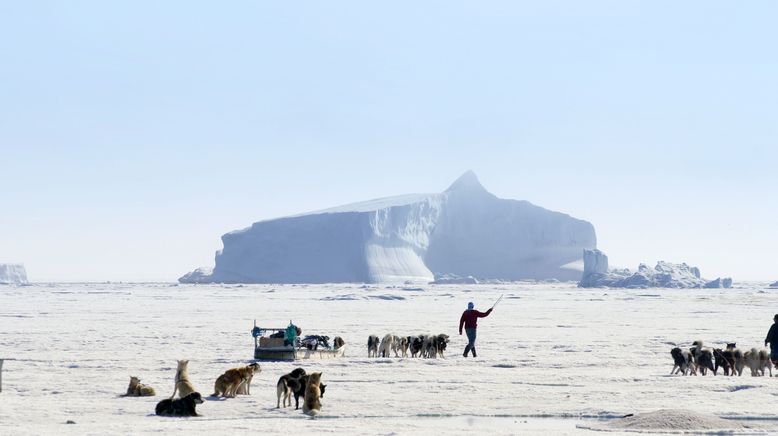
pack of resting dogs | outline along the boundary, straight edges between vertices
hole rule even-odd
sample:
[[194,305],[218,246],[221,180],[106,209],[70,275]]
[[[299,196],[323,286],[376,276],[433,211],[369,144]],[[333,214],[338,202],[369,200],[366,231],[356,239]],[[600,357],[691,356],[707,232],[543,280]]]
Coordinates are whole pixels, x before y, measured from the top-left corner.
[[[425,334],[414,336],[399,336],[387,333],[383,338],[373,335],[368,336],[368,357],[398,357],[443,358],[450,337],[445,334]],[[280,377],[277,383],[277,408],[291,406],[291,401],[294,397],[296,411],[300,406],[300,399],[303,399],[303,413],[315,418],[321,411],[321,402],[326,386],[321,380],[322,372],[307,373],[303,368],[297,368],[291,372]],[[189,378],[188,360],[178,360],[173,394],[156,405],[155,414],[162,416],[199,416],[196,411],[196,406],[203,403],[203,397],[194,387]],[[216,378],[212,397],[234,398],[239,395],[251,395],[251,383],[254,376],[262,371],[258,363],[252,363],[245,366],[229,369]],[[131,376],[125,396],[155,396],[156,392],[152,387],[141,383],[139,377]],[[345,343],[338,336],[335,340],[335,347],[341,347]]]
[[[322,372],[307,373],[303,368],[298,368],[280,377],[277,384],[278,408],[283,398],[283,407],[291,406],[291,397],[295,398],[295,410],[299,409],[299,399],[303,399],[303,413],[315,418],[321,411],[321,399],[324,394],[326,385],[321,382]],[[189,378],[188,366],[189,360],[179,360],[175,377],[173,394],[168,398],[157,403],[155,410],[156,415],[182,417],[199,416],[196,410],[196,406],[203,403],[203,397],[194,387]],[[258,363],[252,363],[246,366],[229,369],[217,378],[214,384],[214,392],[211,397],[234,398],[238,395],[251,395],[251,383],[254,376],[262,371]],[[152,387],[142,384],[138,377],[132,376],[125,396],[155,396],[156,392]],[[175,398],[177,392],[180,398]]]
[[391,352],[396,357],[415,357],[431,358],[444,357],[444,353],[450,340],[448,335],[444,334],[430,334],[414,336],[399,336],[392,334],[386,334],[382,339],[375,335],[370,335],[367,343],[368,357],[391,357]]
[[725,349],[704,347],[702,340],[693,341],[692,347],[687,350],[676,347],[671,350],[671,355],[674,361],[674,365],[671,374],[695,375],[700,374],[704,376],[709,370],[715,376],[720,369],[728,376],[741,375],[746,367],[750,369],[751,376],[764,376],[766,368],[772,378],[772,365],[769,352],[765,349],[752,348],[749,350],[743,351],[737,348],[736,343],[728,343]]

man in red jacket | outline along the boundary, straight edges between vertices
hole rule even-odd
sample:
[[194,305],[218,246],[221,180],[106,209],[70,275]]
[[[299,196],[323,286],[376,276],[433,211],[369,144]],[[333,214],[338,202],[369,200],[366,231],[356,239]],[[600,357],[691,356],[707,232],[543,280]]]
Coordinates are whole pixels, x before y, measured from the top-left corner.
[[474,303],[470,302],[468,304],[468,310],[464,311],[460,319],[459,328],[459,334],[462,335],[462,328],[464,327],[469,341],[462,356],[467,357],[469,351],[472,350],[472,356],[477,358],[475,346],[477,323],[477,319],[485,317],[491,313],[493,308],[488,309],[485,313],[480,311],[474,310]]

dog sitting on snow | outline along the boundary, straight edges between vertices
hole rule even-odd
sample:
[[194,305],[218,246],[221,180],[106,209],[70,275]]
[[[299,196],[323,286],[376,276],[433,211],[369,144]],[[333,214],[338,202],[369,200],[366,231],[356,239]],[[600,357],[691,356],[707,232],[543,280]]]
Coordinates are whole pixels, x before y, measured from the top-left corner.
[[188,368],[189,360],[178,360],[178,365],[175,377],[174,391],[170,398],[173,399],[177,391],[182,398],[196,392],[196,391],[189,379]]
[[322,373],[320,372],[309,374],[306,384],[305,392],[304,396],[303,413],[311,416],[315,418],[321,411],[321,403],[320,399],[322,395],[321,384],[321,379]]

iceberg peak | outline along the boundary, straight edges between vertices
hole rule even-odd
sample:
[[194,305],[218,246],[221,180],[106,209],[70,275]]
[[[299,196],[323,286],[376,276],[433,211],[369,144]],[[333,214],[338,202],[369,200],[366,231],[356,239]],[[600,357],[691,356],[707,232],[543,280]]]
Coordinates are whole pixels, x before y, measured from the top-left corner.
[[445,192],[462,191],[466,190],[469,191],[475,191],[488,192],[481,184],[477,176],[472,170],[468,170],[462,175],[453,182]]

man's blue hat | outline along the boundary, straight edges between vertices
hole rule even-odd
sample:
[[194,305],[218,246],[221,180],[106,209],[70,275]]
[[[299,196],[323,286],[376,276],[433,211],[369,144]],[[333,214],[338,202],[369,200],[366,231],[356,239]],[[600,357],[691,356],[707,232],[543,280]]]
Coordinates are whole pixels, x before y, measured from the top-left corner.
[[474,304],[473,302],[469,302],[468,305],[468,310],[470,310],[474,309]]

